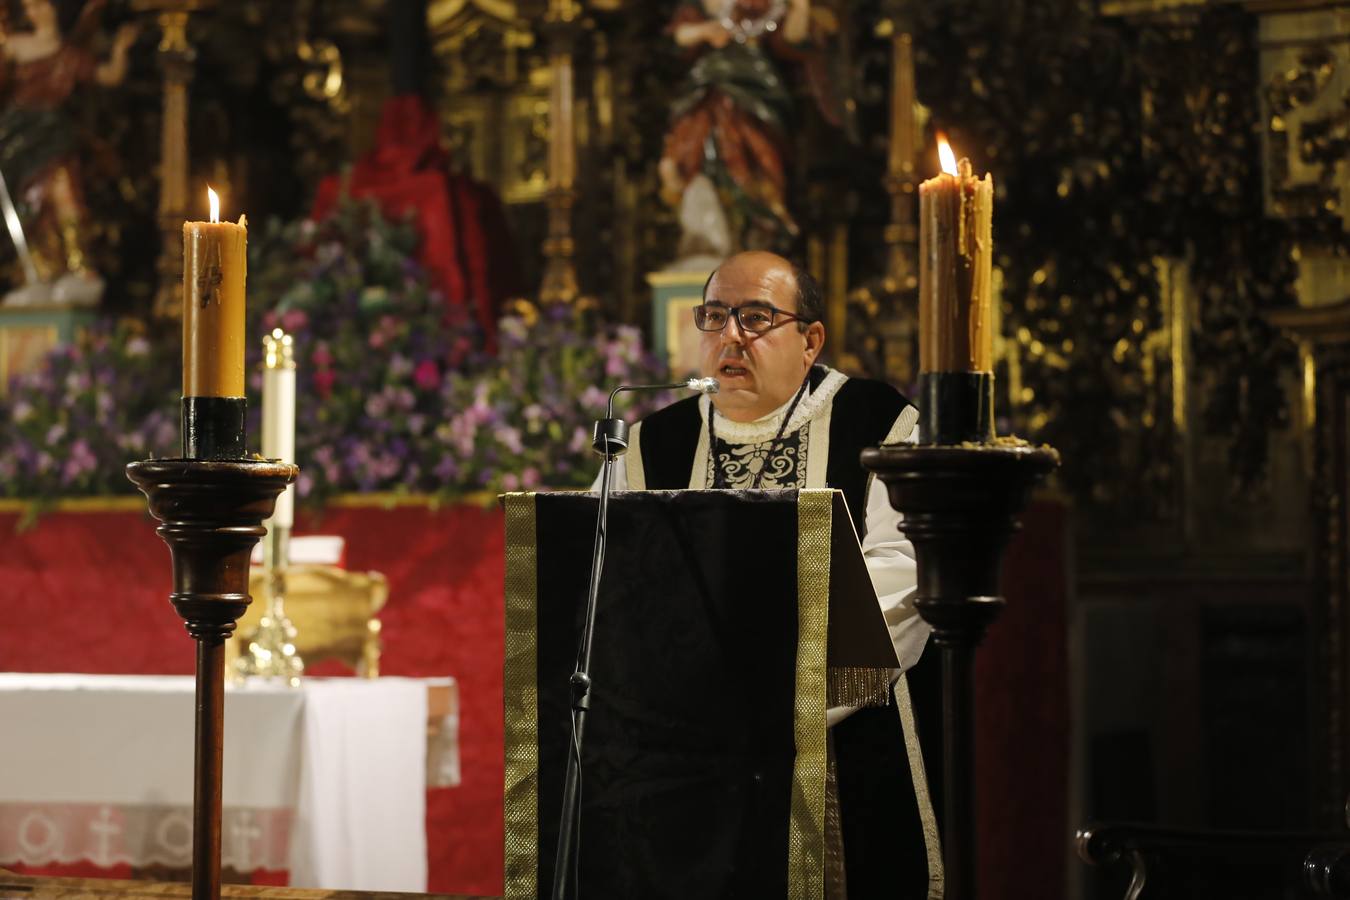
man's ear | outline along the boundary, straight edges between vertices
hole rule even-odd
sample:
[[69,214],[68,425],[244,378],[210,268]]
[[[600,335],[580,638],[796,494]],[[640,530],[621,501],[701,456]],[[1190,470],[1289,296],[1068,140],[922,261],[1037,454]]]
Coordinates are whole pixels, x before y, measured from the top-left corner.
[[825,341],[825,331],[823,323],[818,320],[810,324],[804,333],[806,344],[805,355],[808,366],[814,364],[821,352]]

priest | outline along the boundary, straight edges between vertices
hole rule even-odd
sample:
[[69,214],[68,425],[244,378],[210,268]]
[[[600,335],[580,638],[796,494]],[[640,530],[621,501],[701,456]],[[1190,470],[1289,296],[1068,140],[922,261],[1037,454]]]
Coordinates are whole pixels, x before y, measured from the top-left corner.
[[[629,452],[617,460],[612,474],[614,490],[840,488],[862,539],[865,560],[896,650],[900,669],[831,680],[830,735],[831,757],[827,783],[827,896],[925,898],[942,896],[942,865],[934,789],[940,784],[940,669],[937,652],[925,652],[929,630],[911,603],[917,571],[912,548],[899,529],[899,515],[890,507],[884,486],[860,467],[859,454],[866,447],[913,440],[919,411],[889,384],[846,376],[817,362],[825,340],[822,291],[809,273],[776,254],[753,250],[730,257],[709,278],[693,320],[700,333],[701,375],[719,380],[719,393],[682,399],[634,424],[629,436]],[[749,556],[768,566],[783,558],[773,547]]]

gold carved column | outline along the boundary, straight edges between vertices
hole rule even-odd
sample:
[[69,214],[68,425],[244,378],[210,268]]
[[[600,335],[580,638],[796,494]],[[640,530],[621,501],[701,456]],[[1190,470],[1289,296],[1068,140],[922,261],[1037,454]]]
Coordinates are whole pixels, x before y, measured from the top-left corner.
[[915,205],[916,165],[919,147],[919,127],[915,113],[916,97],[912,29],[907,15],[897,14],[890,21],[892,74],[890,118],[890,141],[885,188],[891,200],[891,221],[884,234],[888,250],[886,278],[893,291],[908,292],[917,288],[917,255],[918,235]]
[[576,184],[576,146],[574,112],[573,60],[580,10],[575,0],[550,0],[543,27],[547,38],[551,75],[549,110],[550,121],[547,204],[548,208],[548,232],[543,244],[545,268],[539,293],[540,303],[573,303],[579,298],[579,292],[575,262],[575,243],[572,231],[572,216],[577,197]]
[[134,8],[137,12],[155,15],[160,30],[159,59],[164,78],[161,135],[160,193],[158,217],[161,234],[161,247],[157,266],[158,284],[154,305],[154,316],[161,318],[178,318],[181,314],[181,225],[188,217],[188,86],[192,77],[196,53],[187,38],[187,27],[191,14],[209,7],[212,0],[135,0]]
[[885,271],[881,278],[852,292],[848,303],[863,320],[878,322],[879,326],[867,339],[880,345],[866,355],[882,358],[886,376],[895,381],[908,384],[917,374],[916,357],[917,313],[906,314],[905,304],[917,291],[918,235],[916,202],[917,168],[923,123],[916,93],[912,17],[907,2],[889,3],[889,14],[877,24],[876,35],[889,39],[891,54],[891,82],[889,94],[889,144],[886,175],[882,183],[890,199],[890,221],[883,233],[887,250]]

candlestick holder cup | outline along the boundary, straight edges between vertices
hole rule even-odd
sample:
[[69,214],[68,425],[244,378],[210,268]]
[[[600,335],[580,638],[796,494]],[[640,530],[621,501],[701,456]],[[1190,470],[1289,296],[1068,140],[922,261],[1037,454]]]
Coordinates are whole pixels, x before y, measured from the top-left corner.
[[251,548],[265,532],[262,522],[271,514],[278,494],[298,475],[298,466],[266,460],[232,460],[162,459],[129,463],[126,475],[146,495],[151,515],[162,523],[156,531],[170,548],[174,587],[169,599],[196,643],[196,727],[194,788],[192,893],[194,900],[213,900],[220,897],[221,779],[224,691],[224,645],[250,601],[248,583]]
[[972,674],[975,651],[986,630],[1005,604],[999,589],[1000,566],[1007,541],[1020,525],[1018,519],[1033,486],[1059,464],[1054,449],[1007,442],[972,446],[889,445],[862,451],[861,463],[886,485],[891,506],[904,517],[900,528],[915,547],[918,576],[915,607],[933,630],[933,643],[942,654],[944,793],[942,832],[947,900],[974,899],[973,685]]

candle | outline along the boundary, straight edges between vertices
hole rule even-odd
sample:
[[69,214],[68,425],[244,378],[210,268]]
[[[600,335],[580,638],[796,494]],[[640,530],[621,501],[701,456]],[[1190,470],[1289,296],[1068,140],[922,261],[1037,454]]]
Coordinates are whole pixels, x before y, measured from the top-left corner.
[[[279,328],[264,337],[264,362],[262,402],[262,456],[290,463],[295,463],[296,372],[292,337]],[[293,523],[294,497],[295,486],[292,482],[278,498],[273,515],[269,521],[270,526],[289,529]]]
[[992,440],[993,350],[992,312],[992,233],[993,183],[990,174],[977,179],[967,158],[957,161],[945,138],[938,138],[944,172],[920,184],[920,249],[919,304],[921,406],[921,440],[937,444]]
[[242,458],[244,454],[244,337],[247,221],[241,216],[238,223],[219,222],[219,197],[210,189],[211,222],[185,222],[183,228],[183,431],[184,457],[204,459]]
[[954,371],[992,372],[992,317],[991,303],[993,182],[989,174],[977,180],[967,159],[957,162],[945,139],[938,145],[945,172],[923,182],[920,187],[920,372]]

